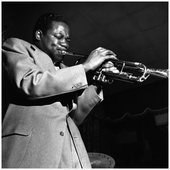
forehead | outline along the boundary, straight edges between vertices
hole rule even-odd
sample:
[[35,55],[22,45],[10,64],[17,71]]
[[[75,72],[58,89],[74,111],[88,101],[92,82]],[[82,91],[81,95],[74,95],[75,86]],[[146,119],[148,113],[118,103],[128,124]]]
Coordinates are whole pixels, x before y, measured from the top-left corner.
[[59,33],[64,33],[69,34],[69,29],[68,25],[63,22],[59,22],[53,21],[49,30],[50,31],[56,32]]

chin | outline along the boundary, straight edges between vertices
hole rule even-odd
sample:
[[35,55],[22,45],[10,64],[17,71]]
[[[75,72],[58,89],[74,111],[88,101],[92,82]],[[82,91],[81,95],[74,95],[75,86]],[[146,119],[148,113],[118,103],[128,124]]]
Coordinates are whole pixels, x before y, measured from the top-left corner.
[[52,57],[54,58],[54,62],[57,63],[59,63],[63,61],[64,57],[65,56],[59,55]]

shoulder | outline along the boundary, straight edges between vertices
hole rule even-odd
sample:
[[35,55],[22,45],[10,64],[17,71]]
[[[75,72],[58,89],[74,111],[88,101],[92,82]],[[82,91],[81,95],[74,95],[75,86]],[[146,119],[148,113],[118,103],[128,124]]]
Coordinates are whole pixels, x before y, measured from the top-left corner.
[[31,44],[28,42],[24,40],[17,38],[9,38],[3,42],[2,47],[4,50],[11,50],[9,49],[16,51],[27,51],[28,49],[29,47],[30,49]]
[[3,45],[8,44],[12,44],[10,45],[14,44],[18,44],[27,45],[31,43],[29,43],[24,40],[17,38],[12,38],[14,37],[10,38],[9,38],[3,42]]

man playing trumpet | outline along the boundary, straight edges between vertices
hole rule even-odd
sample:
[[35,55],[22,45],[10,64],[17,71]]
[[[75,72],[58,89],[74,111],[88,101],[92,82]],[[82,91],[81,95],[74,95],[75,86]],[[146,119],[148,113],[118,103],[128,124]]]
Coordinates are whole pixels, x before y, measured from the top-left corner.
[[[116,55],[111,51],[101,47],[93,50],[83,64],[79,64],[71,67],[66,67],[63,62],[63,56],[59,51],[67,51],[69,47],[70,33],[69,27],[66,21],[61,16],[51,13],[41,15],[36,24],[33,33],[33,45],[23,40],[16,38],[9,38],[4,42],[2,51],[3,55],[3,67],[5,74],[5,84],[9,100],[9,104],[3,119],[2,130],[2,167],[5,168],[91,168],[89,159],[77,126],[81,124],[86,117],[95,106],[103,100],[102,89],[96,85],[88,83],[87,78],[88,73],[102,68],[104,72],[112,70],[116,73],[119,71],[108,61],[112,59],[116,59]],[[103,79],[105,83],[108,80]],[[102,65],[107,62],[106,66]]]

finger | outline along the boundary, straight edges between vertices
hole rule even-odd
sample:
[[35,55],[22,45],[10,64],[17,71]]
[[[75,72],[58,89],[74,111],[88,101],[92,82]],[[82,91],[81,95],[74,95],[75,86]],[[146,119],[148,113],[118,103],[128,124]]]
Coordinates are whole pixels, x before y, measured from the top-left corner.
[[113,51],[105,49],[104,51],[103,49],[103,55],[114,55],[112,56],[116,57],[116,55]]
[[99,47],[96,49],[97,51],[102,53],[102,55],[112,55],[116,56],[116,55],[113,51],[106,49],[102,47]]
[[103,67],[102,72],[109,72],[111,70],[108,68],[104,68]]
[[95,50],[99,51],[103,51],[106,50],[106,49],[102,47],[99,47]]
[[98,47],[96,50],[100,52],[103,52],[105,56],[106,55],[112,55],[116,57],[116,55],[113,51],[106,49],[102,47]]
[[108,68],[104,68],[103,67],[102,72],[106,72],[119,73],[119,70],[115,67],[106,67]]
[[102,68],[114,67],[114,66],[113,62],[109,61],[106,62],[106,63],[102,65]]
[[114,60],[118,60],[116,56],[114,55],[106,55],[104,56],[105,60],[109,60],[113,59]]
[[111,67],[110,70],[111,72],[115,73],[119,73],[119,70],[115,67]]

